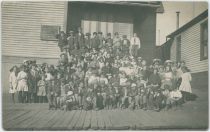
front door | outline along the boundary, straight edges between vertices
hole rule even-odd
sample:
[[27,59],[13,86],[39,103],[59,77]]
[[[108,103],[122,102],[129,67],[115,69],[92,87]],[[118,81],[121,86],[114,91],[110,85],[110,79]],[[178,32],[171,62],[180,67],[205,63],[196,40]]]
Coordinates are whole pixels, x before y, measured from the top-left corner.
[[124,35],[128,35],[127,36],[129,40],[133,33],[133,21],[132,17],[129,13],[125,13],[121,12],[120,13],[106,12],[93,12],[89,11],[85,12],[81,21],[81,26],[83,29],[83,33],[88,33],[88,32],[92,34],[94,32],[102,32],[105,37],[107,33],[111,33],[113,37],[114,32],[118,32],[120,36]]

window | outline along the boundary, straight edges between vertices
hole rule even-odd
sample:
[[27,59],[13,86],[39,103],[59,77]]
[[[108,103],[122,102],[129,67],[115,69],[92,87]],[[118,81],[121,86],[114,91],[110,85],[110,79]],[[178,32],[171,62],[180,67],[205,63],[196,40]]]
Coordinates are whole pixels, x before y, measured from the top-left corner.
[[201,24],[201,37],[200,52],[200,60],[203,60],[208,59],[208,21],[205,21],[205,22]]

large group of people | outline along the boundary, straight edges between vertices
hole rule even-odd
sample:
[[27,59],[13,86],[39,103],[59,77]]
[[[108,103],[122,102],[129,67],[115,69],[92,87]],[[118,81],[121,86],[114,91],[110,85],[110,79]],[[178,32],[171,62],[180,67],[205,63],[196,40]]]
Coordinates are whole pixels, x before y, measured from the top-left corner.
[[49,106],[49,109],[59,109],[64,110],[83,109],[88,110],[113,109],[117,108],[124,109],[124,108],[135,109],[154,110],[159,111],[162,109],[169,109],[183,104],[187,99],[190,93],[192,93],[190,84],[191,78],[190,71],[186,66],[184,61],[178,62],[174,62],[170,60],[163,62],[159,59],[153,59],[152,64],[148,65],[146,60],[138,56],[140,45],[140,40],[135,33],[131,40],[127,39],[125,34],[121,39],[117,32],[112,39],[110,32],[105,39],[100,31],[99,33],[94,32],[92,38],[90,33],[83,34],[80,27],[78,33],[74,34],[74,32],[70,31],[68,36],[63,32],[57,35],[58,41],[58,45],[61,51],[60,57],[57,65],[50,65],[46,63],[41,64],[37,64],[35,60],[25,60],[20,67],[15,66],[11,68],[9,81],[10,83],[10,91],[13,101],[15,102],[14,94],[18,93],[18,102],[23,103],[39,103],[48,102]]

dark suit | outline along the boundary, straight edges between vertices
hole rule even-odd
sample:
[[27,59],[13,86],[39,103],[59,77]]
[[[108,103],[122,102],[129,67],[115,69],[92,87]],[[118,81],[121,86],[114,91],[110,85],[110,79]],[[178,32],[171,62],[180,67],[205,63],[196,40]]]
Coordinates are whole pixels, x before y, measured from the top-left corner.
[[78,32],[75,37],[75,45],[76,49],[79,49],[84,48],[84,34],[82,33],[79,34]]

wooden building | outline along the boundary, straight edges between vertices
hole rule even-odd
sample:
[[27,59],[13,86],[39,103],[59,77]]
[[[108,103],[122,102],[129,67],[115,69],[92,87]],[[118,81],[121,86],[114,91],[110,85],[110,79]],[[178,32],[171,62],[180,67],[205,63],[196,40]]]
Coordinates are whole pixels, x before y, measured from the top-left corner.
[[[206,10],[186,24],[167,36],[169,40],[164,44],[160,47],[167,47],[167,48],[164,52],[164,48],[160,49],[163,51],[158,55],[162,57],[162,60],[165,53],[166,54],[171,57],[170,58],[171,60],[176,61],[184,60],[189,69],[190,69],[193,76],[193,81],[194,87],[199,86],[208,86],[208,10]],[[171,51],[167,54],[166,51]]]
[[[55,34],[61,31],[67,32],[70,30],[75,30],[79,27],[82,27],[84,33],[91,32],[91,33],[101,31],[105,36],[107,32],[113,33],[118,31],[120,35],[127,35],[129,39],[135,31],[141,39],[142,47],[140,53],[142,57],[149,61],[154,57],[156,34],[156,14],[165,12],[161,2],[110,2],[101,2],[97,1],[93,2],[79,2],[57,1],[44,1],[46,2],[36,1],[11,1],[9,2],[2,2],[2,57],[3,75],[7,75],[10,67],[20,64],[26,59],[36,59],[38,63],[46,62],[50,64],[56,64],[60,53],[55,37]],[[4,78],[7,83],[8,76],[2,78]]]

